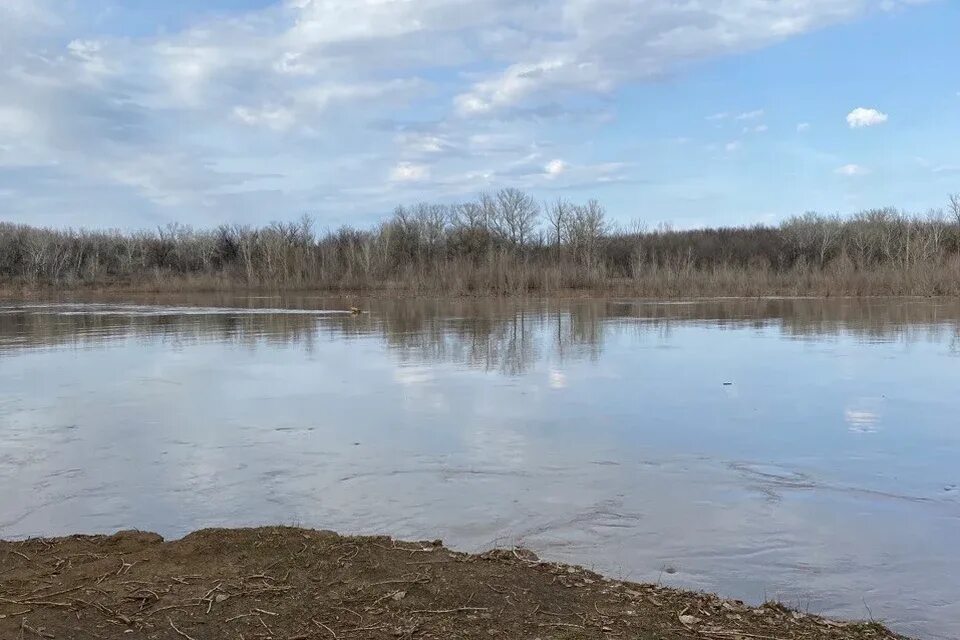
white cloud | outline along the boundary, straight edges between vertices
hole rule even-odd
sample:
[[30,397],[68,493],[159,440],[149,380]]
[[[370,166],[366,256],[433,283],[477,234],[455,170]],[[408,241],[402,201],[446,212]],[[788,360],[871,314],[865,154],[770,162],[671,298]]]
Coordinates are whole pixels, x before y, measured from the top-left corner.
[[255,126],[263,125],[269,128],[282,131],[290,128],[295,122],[295,115],[291,110],[283,107],[271,106],[256,108],[238,106],[233,109],[233,114],[236,119],[245,124]]
[[[557,148],[556,117],[599,125],[612,114],[609,100],[620,86],[680,71],[691,62],[752,50],[823,27],[855,19],[876,6],[875,0],[644,2],[633,0],[545,0],[535,3],[510,0],[356,0],[279,0],[262,9],[227,12],[208,22],[180,14],[187,26],[123,34],[123,24],[102,19],[84,3],[47,0],[2,0],[0,10],[0,165],[31,168],[0,187],[25,196],[8,209],[39,223],[57,213],[61,223],[137,226],[196,214],[191,222],[256,221],[308,209],[333,216],[346,210],[367,216],[387,210],[407,183],[416,182],[426,198],[453,196],[502,183],[527,188],[558,189],[626,180],[630,167],[610,162],[584,163],[578,147]],[[711,115],[710,120],[750,119],[747,112]],[[554,174],[547,163],[563,156],[563,169]]]
[[560,159],[554,159],[545,165],[544,170],[548,177],[555,177],[565,172],[568,167],[567,163]]
[[938,174],[949,174],[960,173],[960,165],[955,165],[945,164],[943,165],[937,165],[931,169],[933,173]]
[[559,188],[585,187],[593,189],[600,185],[610,184],[622,182],[626,179],[625,172],[629,167],[625,163],[613,162],[590,164],[565,165],[562,172],[558,174],[549,174],[545,176],[547,180],[546,186],[553,181],[557,182]]
[[50,5],[49,0],[4,0],[0,5],[0,54],[6,55],[19,43],[33,39],[57,27],[61,21],[56,7]]
[[102,52],[103,44],[98,40],[74,40],[67,44],[68,53],[77,60],[81,69],[85,72],[87,81],[95,82],[112,73],[118,69],[105,58]]
[[868,108],[858,107],[850,112],[846,117],[846,121],[851,128],[858,128],[874,126],[885,123],[888,119],[888,115],[873,108]]
[[430,169],[425,165],[406,162],[400,162],[390,170],[390,180],[394,182],[420,182],[426,180],[430,177]]
[[742,147],[741,141],[736,140],[734,141],[727,142],[724,148],[728,152],[734,152],[738,150]]
[[340,106],[354,104],[361,101],[375,101],[382,104],[390,98],[408,94],[420,86],[419,81],[413,79],[407,80],[400,79],[382,83],[332,84],[319,84],[307,86],[290,92],[288,96],[289,107],[269,104],[258,107],[238,106],[233,109],[233,115],[239,121],[248,125],[261,125],[279,131],[285,131],[297,124],[309,125],[328,110]]
[[736,116],[736,120],[751,120],[759,118],[764,116],[765,110],[760,109],[741,113]]
[[34,117],[27,111],[18,107],[10,106],[0,105],[0,140],[7,138],[13,140],[32,134],[37,123]]
[[725,112],[718,112],[706,117],[706,120],[711,121],[718,121],[723,120],[729,117],[729,114]]
[[474,84],[470,91],[456,96],[455,104],[459,113],[465,116],[488,114],[519,105],[527,98],[535,96],[560,96],[568,92],[584,91],[602,93],[610,91],[615,85],[614,77],[594,62],[578,61],[564,55],[540,60],[535,63],[511,65],[499,76]]
[[458,152],[457,144],[452,141],[449,136],[433,132],[423,132],[413,131],[411,132],[400,132],[395,137],[396,144],[407,154],[419,156],[429,156],[444,153],[451,153]]
[[409,97],[415,92],[423,88],[422,82],[415,78],[399,78],[383,82],[362,82],[330,84],[319,84],[306,87],[293,93],[293,99],[308,110],[316,113],[335,105],[348,104],[353,104],[361,102],[375,102],[384,107],[387,99]]
[[802,133],[807,131],[811,128],[811,124],[807,122],[802,122],[797,124],[796,129],[797,133]]
[[866,175],[870,173],[869,169],[857,164],[846,164],[836,169],[835,173],[842,176],[849,177],[857,177]]
[[470,89],[459,94],[455,101],[461,114],[477,116],[495,114],[558,100],[574,92],[606,93],[622,83],[659,76],[687,62],[751,50],[830,25],[850,20],[875,7],[875,3],[864,0],[817,0],[813,2],[773,2],[769,0],[724,0],[720,2],[637,2],[633,0],[560,0],[536,4],[535,23],[544,36],[532,39],[527,47],[514,52],[512,65],[477,80]]

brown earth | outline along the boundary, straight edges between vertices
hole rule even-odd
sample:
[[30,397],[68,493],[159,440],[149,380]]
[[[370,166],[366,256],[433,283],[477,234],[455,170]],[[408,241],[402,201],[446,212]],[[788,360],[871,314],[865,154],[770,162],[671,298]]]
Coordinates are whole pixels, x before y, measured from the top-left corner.
[[279,528],[202,530],[170,543],[151,533],[122,532],[112,536],[87,536],[0,543],[0,639],[99,638],[192,640],[423,639],[595,639],[664,640],[703,638],[709,640],[847,639],[870,640],[902,638],[876,623],[842,623],[792,611],[775,603],[756,608],[704,594],[608,579],[581,568],[541,562],[529,550],[499,550],[477,555],[452,552],[436,542],[398,542],[385,537],[342,537],[332,532]]

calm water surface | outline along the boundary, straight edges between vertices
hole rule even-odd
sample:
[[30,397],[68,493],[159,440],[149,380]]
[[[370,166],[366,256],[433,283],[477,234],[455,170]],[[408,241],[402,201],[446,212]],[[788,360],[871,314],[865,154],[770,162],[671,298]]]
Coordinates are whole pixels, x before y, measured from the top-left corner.
[[[463,551],[520,543],[550,559],[577,562],[618,577],[713,591],[755,602],[775,598],[802,609],[843,617],[883,619],[900,631],[927,638],[960,638],[960,303],[911,300],[785,300],[649,303],[624,300],[531,303],[333,300],[305,297],[177,298],[76,303],[0,301],[0,538],[106,531],[135,527],[175,537],[201,527],[280,523],[422,539],[439,537]],[[352,303],[370,311],[362,316],[328,313]]]

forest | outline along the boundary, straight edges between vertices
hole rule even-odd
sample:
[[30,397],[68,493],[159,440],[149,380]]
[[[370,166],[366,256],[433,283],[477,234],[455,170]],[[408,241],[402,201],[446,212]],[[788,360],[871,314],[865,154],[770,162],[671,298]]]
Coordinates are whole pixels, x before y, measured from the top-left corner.
[[627,226],[613,223],[597,199],[579,203],[563,199],[542,203],[521,190],[506,188],[457,204],[422,203],[397,207],[391,216],[370,228],[343,227],[318,233],[308,215],[295,222],[275,222],[261,227],[226,225],[204,230],[176,223],[144,231],[50,229],[0,222],[0,284],[5,289],[39,289],[120,288],[152,291],[181,290],[288,289],[464,295],[520,295],[591,291],[653,297],[799,295],[954,295],[960,293],[960,195],[949,196],[944,207],[916,215],[893,208],[870,209],[846,216],[810,212],[785,219],[781,224],[677,230],[662,224],[652,229],[640,222]]

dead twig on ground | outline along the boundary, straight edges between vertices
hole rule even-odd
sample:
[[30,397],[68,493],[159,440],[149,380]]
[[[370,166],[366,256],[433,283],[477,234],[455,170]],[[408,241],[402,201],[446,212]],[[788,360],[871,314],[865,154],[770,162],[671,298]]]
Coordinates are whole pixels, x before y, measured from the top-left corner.
[[757,639],[760,640],[788,640],[781,637],[757,634],[743,631],[703,630],[699,630],[700,635],[725,637],[734,636],[739,636]]
[[50,598],[55,596],[62,595],[76,591],[83,587],[79,586],[51,593],[40,594],[28,597],[22,596],[18,596],[21,598],[26,602],[27,602],[41,598]]
[[553,623],[538,623],[538,627],[565,627],[581,629],[585,629],[585,625],[580,625],[568,623],[555,622]]
[[489,609],[485,607],[458,607],[458,608],[439,610],[415,610],[408,612],[411,614],[445,614],[470,611],[488,611]]
[[339,640],[337,634],[328,626],[324,623],[314,619],[312,622],[319,627],[323,628],[325,630],[330,633],[334,640]]
[[31,605],[32,606],[44,606],[64,608],[72,608],[74,605],[70,603],[47,601],[42,601],[33,599],[23,600],[16,600],[8,598],[0,597],[0,602],[4,602],[23,606]]
[[348,629],[341,632],[343,633],[353,633],[363,631],[384,629],[384,625],[380,624],[381,625],[372,625],[363,627],[359,627]]
[[431,576],[424,574],[418,574],[413,578],[406,578],[394,579],[370,583],[365,586],[379,586],[393,584],[425,584],[431,582]]
[[168,618],[168,621],[172,629],[179,635],[189,640],[196,640],[180,629],[173,623],[172,619]]
[[186,603],[170,605],[155,609],[146,613],[145,616],[148,617],[160,612],[175,609],[187,608],[191,607],[202,606],[204,603]]
[[245,618],[250,617],[255,617],[259,615],[258,613],[245,613],[247,614],[242,614],[228,618],[224,622],[226,623]]
[[26,619],[21,621],[21,629],[28,631],[38,636],[45,638],[54,638],[54,635],[49,633],[44,632],[44,627],[35,628],[31,626],[27,623]]

